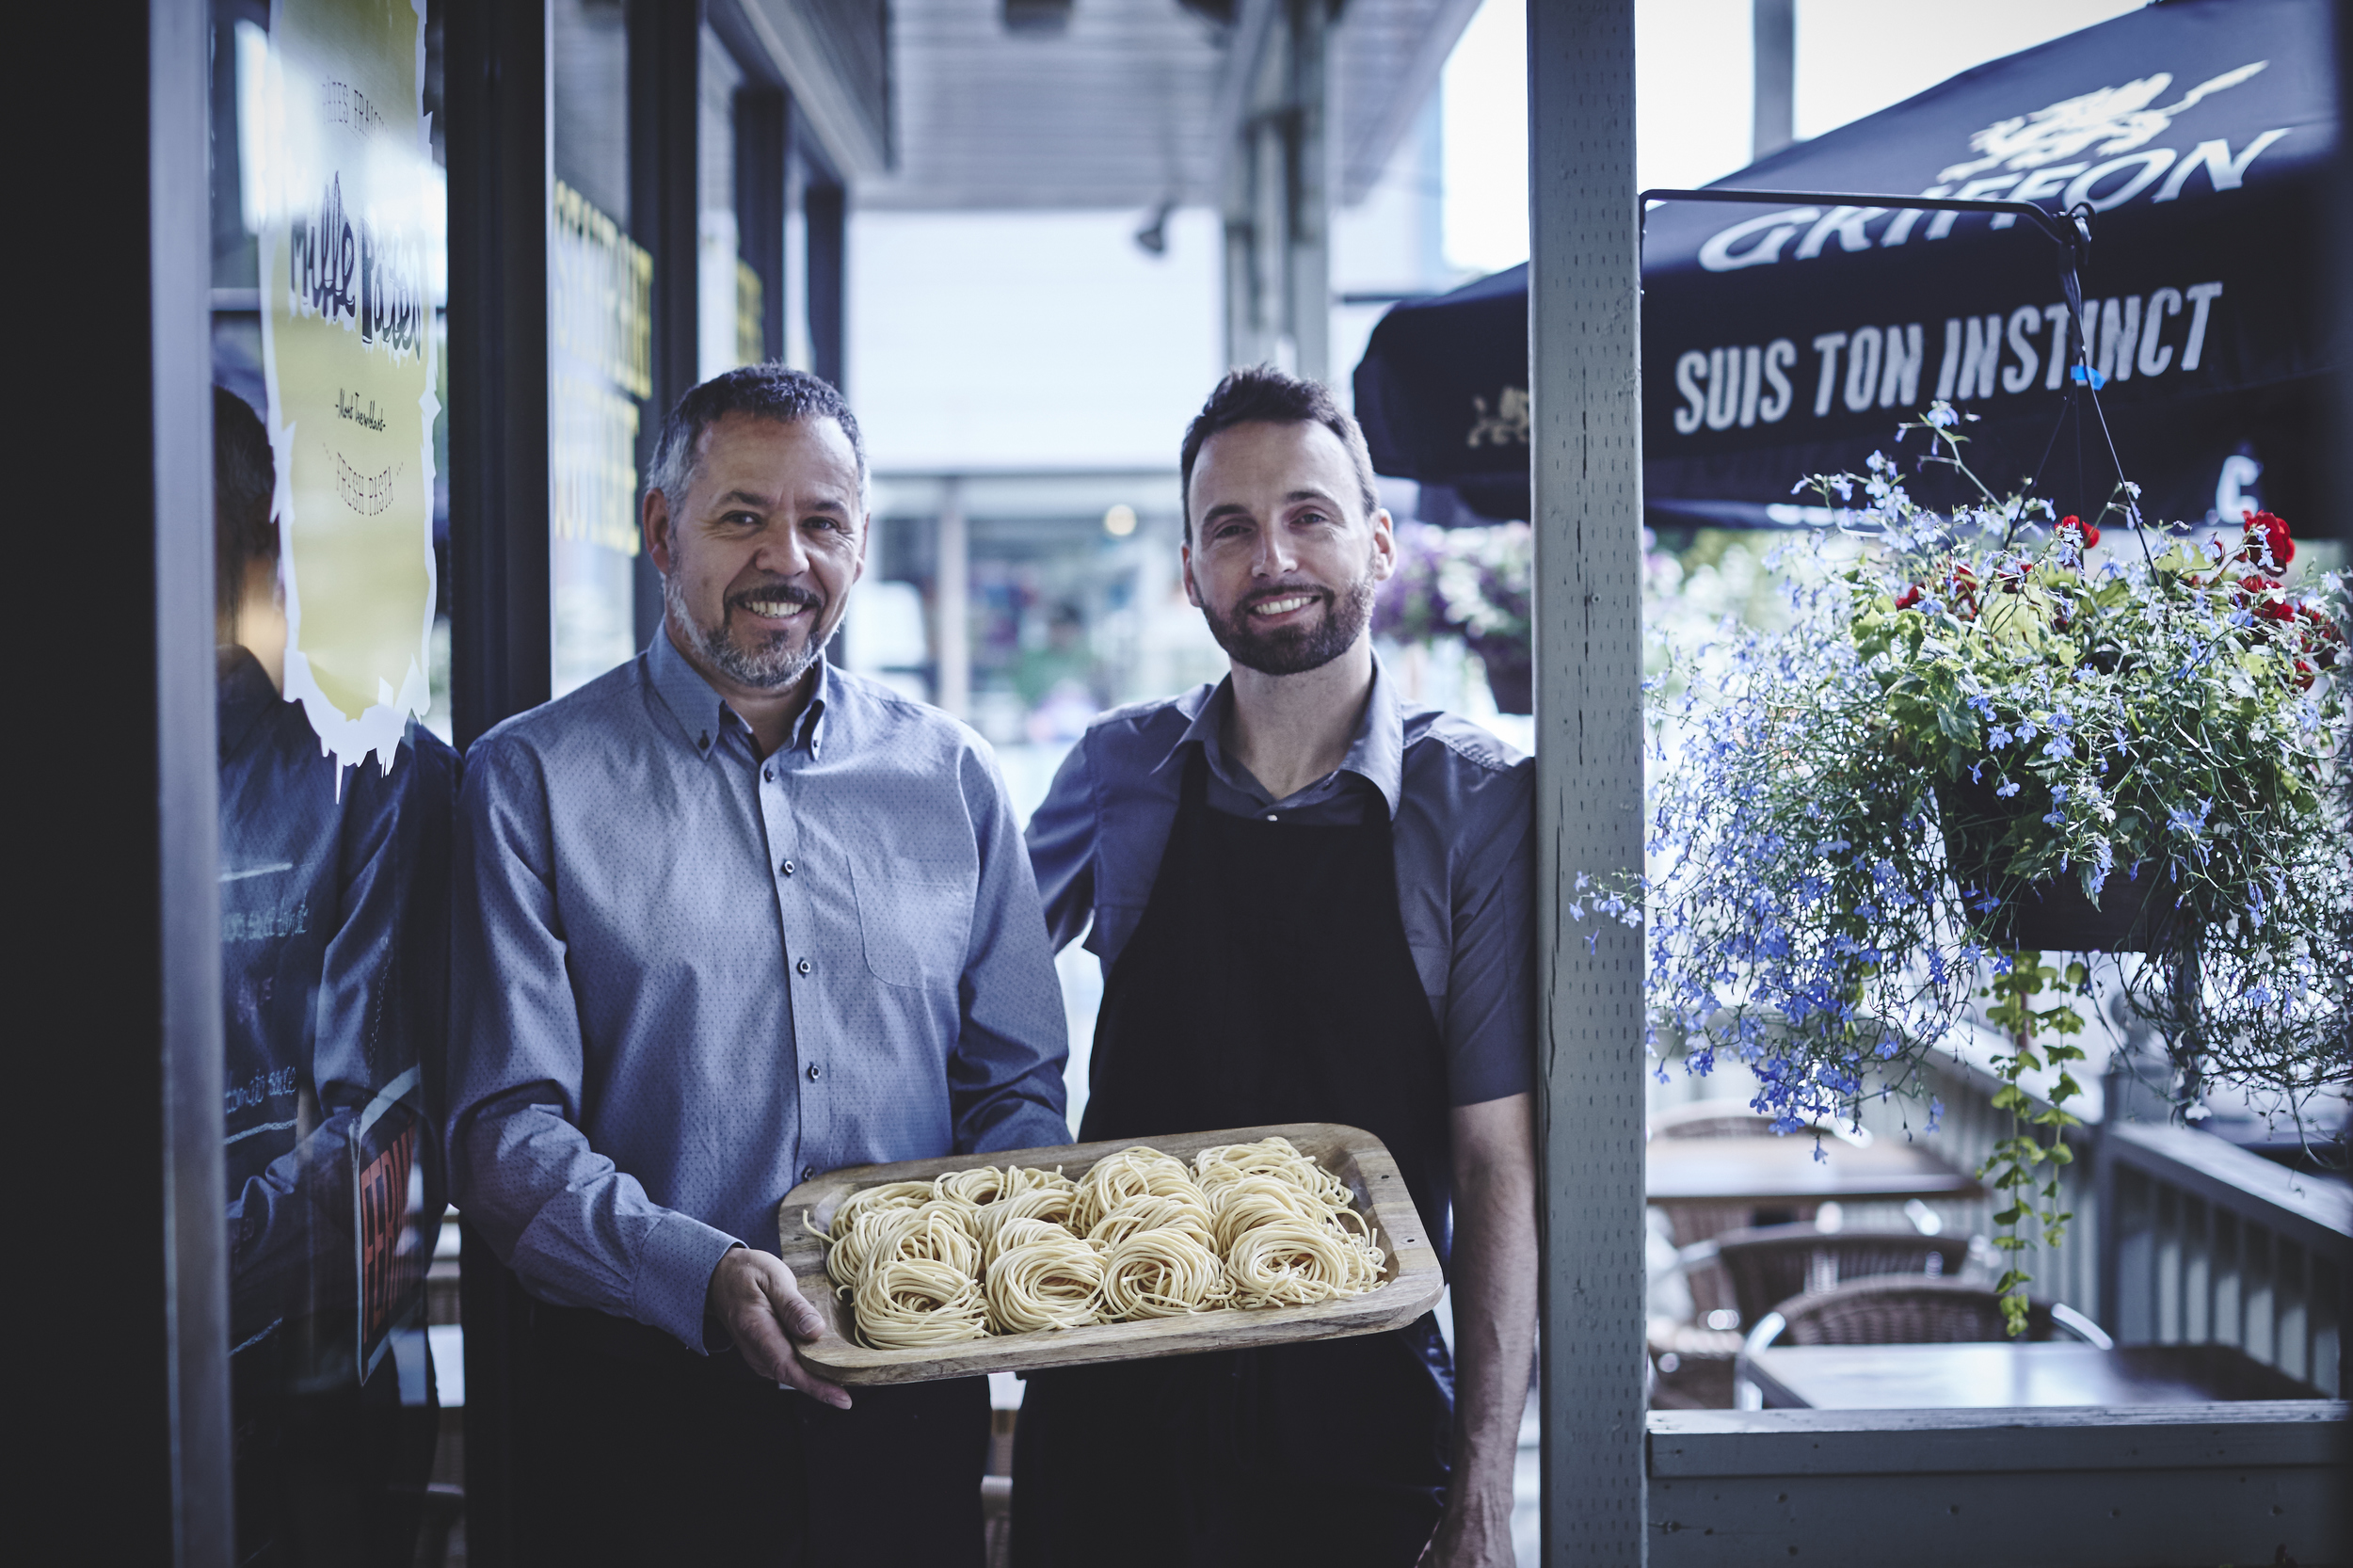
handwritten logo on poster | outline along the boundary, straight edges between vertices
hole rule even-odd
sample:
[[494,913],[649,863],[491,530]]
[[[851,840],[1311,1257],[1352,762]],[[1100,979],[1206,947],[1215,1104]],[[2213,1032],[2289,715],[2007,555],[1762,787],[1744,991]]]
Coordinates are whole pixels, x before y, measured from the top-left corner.
[[349,766],[374,753],[388,769],[409,715],[426,712],[435,584],[431,536],[434,488],[435,350],[432,315],[440,247],[438,191],[423,100],[424,0],[273,0],[258,168],[264,363],[289,632],[285,696],[301,703],[325,749]]

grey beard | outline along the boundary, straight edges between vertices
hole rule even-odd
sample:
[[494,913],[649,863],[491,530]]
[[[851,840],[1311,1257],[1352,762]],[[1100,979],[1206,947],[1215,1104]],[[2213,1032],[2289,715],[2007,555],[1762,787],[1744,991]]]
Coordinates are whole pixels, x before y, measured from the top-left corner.
[[[723,674],[739,684],[758,690],[777,691],[796,683],[815,663],[823,648],[813,636],[815,617],[812,614],[812,636],[796,650],[780,632],[757,651],[746,651],[728,636],[727,617],[732,612],[723,603],[722,620],[716,627],[699,624],[688,609],[677,573],[664,576],[664,600],[665,615],[672,624],[688,628],[701,653]],[[794,598],[794,590],[784,590],[784,597]]]
[[1236,664],[1269,676],[1299,675],[1323,666],[1346,652],[1363,633],[1371,616],[1378,585],[1369,572],[1334,595],[1327,617],[1317,627],[1305,631],[1284,630],[1265,634],[1249,629],[1247,604],[1229,620],[1204,607],[1205,617],[1216,641]]

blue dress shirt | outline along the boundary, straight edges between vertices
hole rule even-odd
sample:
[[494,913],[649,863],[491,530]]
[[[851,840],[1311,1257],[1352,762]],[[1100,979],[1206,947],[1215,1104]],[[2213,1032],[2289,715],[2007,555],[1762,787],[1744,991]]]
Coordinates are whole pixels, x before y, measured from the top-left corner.
[[740,1240],[773,1251],[776,1203],[798,1181],[842,1165],[1064,1143],[1065,1019],[1032,877],[993,756],[972,731],[938,712],[821,663],[816,694],[784,746],[760,760],[747,728],[664,634],[642,656],[572,694],[498,726],[469,751],[462,792],[453,983],[451,1155],[454,1200],[536,1296],[648,1323],[702,1351],[706,1284],[720,1256]]
[[1450,1103],[1472,1104],[1528,1091],[1534,1081],[1533,763],[1481,728],[1438,710],[1404,706],[1377,659],[1373,683],[1352,746],[1335,772],[1279,802],[1223,748],[1221,732],[1231,700],[1230,680],[1102,714],[1067,755],[1026,837],[1056,950],[1083,934],[1107,976],[1144,916],[1176,812],[1185,760],[1195,744],[1207,752],[1209,808],[1306,825],[1354,825],[1375,808],[1390,813],[1400,910],[1408,943],[1447,1052]]

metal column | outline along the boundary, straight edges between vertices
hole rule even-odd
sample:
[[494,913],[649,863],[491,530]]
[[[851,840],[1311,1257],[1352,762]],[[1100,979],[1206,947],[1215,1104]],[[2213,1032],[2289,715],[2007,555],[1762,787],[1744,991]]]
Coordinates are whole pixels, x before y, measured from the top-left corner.
[[738,252],[761,281],[760,329],[762,359],[780,361],[785,352],[786,259],[785,252],[785,206],[788,189],[790,100],[781,88],[739,89],[735,101],[735,145],[736,203],[742,228]]
[[1634,0],[1550,0],[1529,6],[1532,511],[1536,532],[1541,1134],[1543,1152],[1543,1484],[1544,1561],[1640,1563],[1645,1555],[1642,933],[1619,924],[1577,925],[1563,911],[1574,876],[1641,866],[1639,235],[1634,163]]
[[[549,277],[552,181],[552,19],[548,0],[484,0],[450,10],[446,64],[449,184],[449,408],[454,727],[461,749],[504,718],[548,700],[552,683],[550,538]],[[461,1315],[464,1332],[466,1528],[470,1560],[496,1568],[514,1563],[519,1549],[517,1418],[530,1324],[529,1299],[478,1232],[462,1228]]]
[[1285,226],[1283,262],[1285,324],[1297,374],[1319,380],[1329,377],[1330,295],[1330,169],[1327,134],[1329,10],[1327,0],[1289,0],[1289,106],[1284,121],[1286,135]]
[[1236,366],[1268,361],[1318,380],[1329,377],[1331,143],[1328,133],[1330,0],[1249,0],[1235,23],[1229,80],[1221,87],[1225,268],[1226,360]]
[[[640,475],[648,472],[662,424],[674,405],[699,380],[699,81],[704,6],[697,0],[630,6],[628,15],[631,218],[632,236],[652,255],[651,390],[640,425],[637,458]],[[641,552],[634,561],[634,627],[639,647],[648,643],[663,620],[662,584],[649,555]]]
[[845,339],[846,192],[840,184],[812,182],[806,187],[803,203],[806,224],[807,311],[813,374],[845,392],[846,351]]
[[549,257],[552,180],[551,14],[546,0],[488,0],[453,9],[448,24],[450,499],[452,536],[453,719],[460,749],[502,719],[548,700],[552,687],[552,614],[550,575]]
[[1795,0],[1753,0],[1753,162],[1791,144],[1794,140],[1794,36]]
[[[26,211],[75,211],[103,192],[107,238],[21,274],[20,340],[41,377],[12,408],[22,452],[14,486],[26,548],[10,625],[21,652],[11,691],[19,785],[7,868],[19,916],[11,944],[10,1169],[21,1192],[10,1235],[22,1323],[10,1408],[24,1445],[9,1467],[24,1558],[207,1567],[233,1562],[224,1176],[213,586],[207,8],[192,0],[102,0],[72,13],[88,43],[48,52],[22,100],[28,123],[48,132],[53,105],[104,105],[78,120],[70,143],[24,141],[9,173]],[[104,600],[64,562],[63,548],[88,538],[103,546]]]

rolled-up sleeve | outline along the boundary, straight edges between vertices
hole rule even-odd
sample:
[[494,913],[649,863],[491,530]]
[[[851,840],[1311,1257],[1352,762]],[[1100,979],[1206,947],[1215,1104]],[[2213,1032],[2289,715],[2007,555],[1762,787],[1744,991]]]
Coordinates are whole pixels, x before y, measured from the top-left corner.
[[1068,1142],[1064,1069],[1067,1055],[1067,1023],[1032,868],[1000,776],[988,754],[977,749],[965,753],[963,785],[978,849],[979,873],[969,944],[960,983],[960,1030],[948,1072],[957,1152],[976,1152],[1059,1144]]
[[1463,814],[1481,825],[1468,836],[1450,877],[1453,934],[1444,1029],[1451,1104],[1475,1104],[1525,1092],[1534,1087],[1535,855],[1532,816],[1533,763],[1526,760],[1481,780],[1475,792],[1485,797]]
[[1082,737],[1064,757],[1047,796],[1031,818],[1026,837],[1029,863],[1034,877],[1052,950],[1058,952],[1085,934],[1093,913],[1095,852],[1099,818],[1092,776],[1088,737]]
[[708,1277],[736,1239],[695,1218],[654,1203],[638,1181],[592,1148],[581,1127],[584,1052],[556,890],[544,773],[530,750],[492,735],[477,744],[468,759],[459,815],[452,986],[450,1161],[454,1201],[535,1295],[558,1304],[588,1307],[651,1324],[700,1352]]

